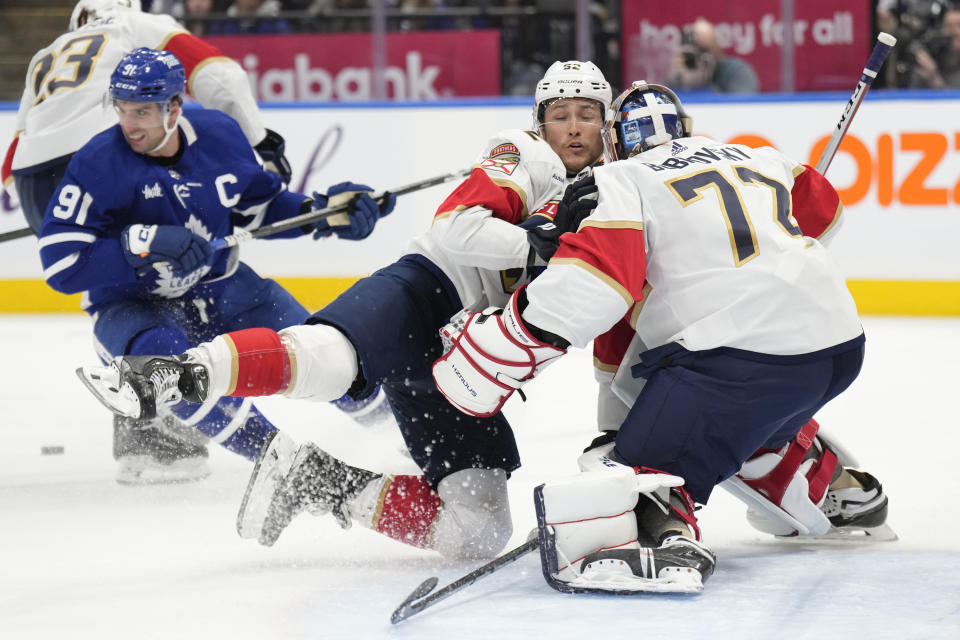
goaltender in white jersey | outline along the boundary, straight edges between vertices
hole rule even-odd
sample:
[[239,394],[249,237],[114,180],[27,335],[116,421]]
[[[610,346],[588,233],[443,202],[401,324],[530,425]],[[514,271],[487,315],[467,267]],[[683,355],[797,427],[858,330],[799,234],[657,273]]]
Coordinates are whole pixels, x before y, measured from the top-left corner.
[[583,476],[539,488],[536,495],[542,559],[546,581],[561,591],[696,591],[713,571],[715,558],[702,542],[693,503],[706,503],[715,485],[736,475],[752,498],[747,504],[767,512],[753,525],[779,535],[822,535],[834,528],[872,529],[885,521],[887,501],[874,477],[849,466],[830,444],[818,436],[814,414],[855,380],[863,362],[864,337],[853,301],[836,266],[816,238],[827,233],[840,212],[838,194],[821,175],[769,148],[757,149],[691,136],[691,122],[676,95],[666,87],[637,81],[614,102],[604,132],[608,163],[594,171],[598,205],[574,233],[566,233],[543,275],[513,295],[504,309],[489,308],[448,329],[452,347],[432,368],[438,389],[468,416],[494,415],[513,393],[574,345],[580,348],[626,324],[636,333],[636,345],[618,367],[643,384],[622,399],[627,409],[617,431],[597,440],[581,461]]
[[2,171],[3,185],[7,187],[15,181],[27,221],[37,232],[49,197],[59,182],[69,158],[93,136],[117,123],[117,114],[105,98],[110,76],[120,59],[132,50],[142,47],[167,50],[175,54],[186,69],[188,92],[206,107],[224,111],[239,123],[249,143],[256,148],[270,169],[289,181],[289,167],[282,158],[283,139],[265,128],[243,69],[217,49],[192,35],[169,15],[141,13],[139,0],[80,0],[73,11],[69,30],[34,55],[29,65],[15,125],[15,137],[7,152]]

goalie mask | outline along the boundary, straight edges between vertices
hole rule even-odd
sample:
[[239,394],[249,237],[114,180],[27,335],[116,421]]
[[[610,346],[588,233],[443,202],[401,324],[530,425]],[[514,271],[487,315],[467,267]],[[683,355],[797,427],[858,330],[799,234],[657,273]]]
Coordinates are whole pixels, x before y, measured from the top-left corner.
[[608,113],[608,118],[603,130],[605,161],[610,162],[627,158],[677,138],[690,136],[692,132],[692,119],[688,116],[676,94],[667,87],[636,80],[629,89],[625,91],[615,100]]
[[572,61],[554,62],[543,77],[537,84],[533,112],[533,126],[541,135],[546,107],[555,100],[566,98],[583,98],[595,100],[601,104],[601,113],[606,114],[612,100],[612,92],[610,86],[598,68],[591,62]]
[[69,23],[69,31],[75,31],[92,20],[103,17],[109,12],[117,9],[139,11],[141,10],[141,0],[80,0],[75,6],[72,12]]

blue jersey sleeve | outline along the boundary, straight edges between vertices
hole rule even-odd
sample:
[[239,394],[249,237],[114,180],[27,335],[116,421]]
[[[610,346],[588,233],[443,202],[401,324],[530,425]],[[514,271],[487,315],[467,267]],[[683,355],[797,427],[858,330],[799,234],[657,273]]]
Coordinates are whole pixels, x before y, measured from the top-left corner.
[[44,278],[53,289],[65,293],[75,293],[97,287],[134,283],[136,277],[135,272],[124,258],[115,221],[106,212],[112,205],[112,198],[107,189],[90,188],[86,185],[111,185],[113,181],[85,161],[86,155],[78,152],[68,166],[64,178],[48,204],[40,234],[39,248]]

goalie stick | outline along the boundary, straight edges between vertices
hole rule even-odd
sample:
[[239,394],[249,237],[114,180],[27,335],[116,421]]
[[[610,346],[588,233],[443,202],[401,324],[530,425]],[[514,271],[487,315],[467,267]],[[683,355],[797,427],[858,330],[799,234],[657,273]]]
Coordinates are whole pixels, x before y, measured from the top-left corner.
[[418,613],[458,591],[472,584],[481,578],[494,572],[506,565],[535,550],[539,547],[539,539],[535,536],[524,543],[435,592],[432,591],[438,583],[438,579],[434,577],[429,578],[418,586],[401,604],[391,615],[391,623],[396,624]]
[[881,32],[864,68],[853,94],[844,107],[842,114],[826,147],[817,162],[816,169],[821,175],[825,174],[833,159],[860,105],[865,97],[891,49],[897,42],[895,37],[885,32]]
[[[280,221],[248,232],[243,232],[212,240],[209,245],[213,251],[236,246],[242,241],[264,237],[272,235],[321,220],[347,211],[350,205],[349,201],[340,204],[309,212]],[[390,195],[400,196],[434,186],[466,176],[472,171],[471,167],[446,174],[408,184],[394,189],[372,194],[373,199],[379,202]]]
[[[210,246],[213,251],[235,246],[246,239],[265,237],[326,218],[347,211],[350,202],[306,213],[248,232],[238,233],[211,241]],[[464,169],[408,184],[397,188],[373,194],[373,198],[379,201],[391,194],[399,196],[448,182],[468,175],[473,168]],[[28,227],[0,234],[0,243],[33,235],[32,229]]]

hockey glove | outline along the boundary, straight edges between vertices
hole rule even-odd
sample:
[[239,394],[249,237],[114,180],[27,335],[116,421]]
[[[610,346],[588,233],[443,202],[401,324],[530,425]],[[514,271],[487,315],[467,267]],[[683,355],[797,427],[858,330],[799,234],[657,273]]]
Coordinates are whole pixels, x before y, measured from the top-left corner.
[[185,227],[173,225],[150,225],[134,224],[126,227],[121,234],[121,242],[124,256],[129,264],[138,271],[155,263],[169,263],[174,277],[182,277],[206,265],[213,254],[208,241]]
[[434,363],[432,371],[437,388],[456,408],[469,415],[484,417],[495,415],[514,391],[538,374],[540,370],[564,354],[565,350],[539,340],[523,322],[518,307],[518,291],[509,300],[505,309],[490,307],[481,312],[468,315],[462,327],[456,322],[441,328],[441,337],[451,348]]
[[539,257],[546,263],[550,260],[559,247],[560,236],[568,232],[576,232],[583,220],[589,216],[597,206],[597,188],[593,176],[591,175],[568,186],[562,199],[558,204],[556,214],[552,222],[541,216],[532,216],[520,226],[528,231],[528,241]]
[[372,192],[372,188],[366,185],[344,182],[330,187],[326,195],[314,191],[312,209],[320,210],[347,202],[351,202],[347,213],[334,215],[319,221],[315,225],[314,240],[336,234],[340,239],[353,240],[361,240],[370,235],[379,219],[391,213],[396,204],[396,195],[387,193],[379,204],[366,192]]
[[266,135],[262,141],[257,144],[254,148],[263,161],[264,169],[279,175],[281,179],[285,184],[289,184],[292,177],[292,170],[290,165],[284,154],[285,148],[285,140],[281,135],[274,131],[266,128]]

